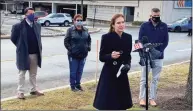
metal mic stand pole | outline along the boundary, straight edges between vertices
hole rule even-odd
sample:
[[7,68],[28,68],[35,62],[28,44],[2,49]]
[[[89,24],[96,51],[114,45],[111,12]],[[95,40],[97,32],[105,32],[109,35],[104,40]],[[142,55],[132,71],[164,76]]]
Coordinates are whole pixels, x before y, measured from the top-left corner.
[[146,86],[145,84],[146,90],[146,110],[148,110],[148,53],[149,53],[147,48],[145,54],[146,62],[145,60],[146,72]]

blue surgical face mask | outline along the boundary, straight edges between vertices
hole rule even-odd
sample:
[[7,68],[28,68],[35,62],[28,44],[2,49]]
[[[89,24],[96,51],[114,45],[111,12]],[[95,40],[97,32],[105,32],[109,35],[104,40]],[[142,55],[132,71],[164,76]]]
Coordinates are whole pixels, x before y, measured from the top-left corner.
[[29,14],[28,16],[27,14],[27,19],[31,21],[32,22],[33,22],[35,18],[34,14]]
[[81,21],[77,21],[75,24],[75,26],[83,26],[83,22]]

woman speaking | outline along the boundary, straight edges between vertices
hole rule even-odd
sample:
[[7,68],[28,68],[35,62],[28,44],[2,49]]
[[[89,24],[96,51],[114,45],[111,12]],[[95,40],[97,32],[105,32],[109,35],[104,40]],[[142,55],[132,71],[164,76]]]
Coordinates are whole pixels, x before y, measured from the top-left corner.
[[[127,74],[130,69],[131,59],[132,41],[132,37],[131,35],[124,32],[125,26],[124,16],[121,14],[115,14],[111,20],[110,29],[108,33],[103,35],[101,41],[100,51],[99,58],[101,62],[104,62],[104,64],[100,77],[95,97],[93,106],[98,109],[101,110],[125,110],[132,107],[133,106],[129,82]],[[119,71],[120,69],[120,73],[118,73]]]

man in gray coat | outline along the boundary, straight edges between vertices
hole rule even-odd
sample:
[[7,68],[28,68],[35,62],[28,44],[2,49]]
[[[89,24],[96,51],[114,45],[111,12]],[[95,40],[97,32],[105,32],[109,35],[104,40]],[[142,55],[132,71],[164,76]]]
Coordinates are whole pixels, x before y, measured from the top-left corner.
[[44,94],[37,91],[36,87],[36,78],[38,66],[41,68],[42,52],[41,33],[41,25],[35,22],[34,19],[34,9],[32,8],[26,8],[24,12],[25,14],[25,18],[21,22],[14,25],[13,24],[11,35],[11,40],[16,47],[16,61],[17,67],[19,71],[19,78],[18,86],[17,91],[18,89],[18,93],[17,97],[20,99],[25,99],[24,93],[25,75],[26,72],[29,71],[29,79],[31,87],[32,87],[31,90],[30,94],[39,96],[44,95]]

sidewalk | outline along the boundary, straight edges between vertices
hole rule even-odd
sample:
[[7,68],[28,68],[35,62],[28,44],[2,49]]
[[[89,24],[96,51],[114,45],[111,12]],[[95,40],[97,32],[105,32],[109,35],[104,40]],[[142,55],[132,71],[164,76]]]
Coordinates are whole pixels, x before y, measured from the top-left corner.
[[[42,37],[50,37],[61,36],[65,36],[66,32],[69,27],[42,27],[47,30],[42,31],[41,36]],[[100,28],[95,28],[87,27],[89,31],[90,35],[92,33],[96,33],[100,31]],[[10,39],[10,34],[5,34],[7,35],[1,35],[1,39]]]
[[[110,24],[104,23],[98,24],[100,23],[96,23],[95,22],[94,27],[110,27]],[[140,28],[140,26],[136,25],[132,25],[132,23],[130,22],[126,22],[125,25],[126,27],[131,28]],[[89,24],[89,25],[85,22],[84,24],[90,27],[93,27],[93,24]]]
[[[45,29],[59,32],[66,32],[69,27],[45,27]],[[87,29],[88,27],[88,30],[90,34],[99,32],[101,29],[99,28],[93,28],[89,26],[85,26]]]

